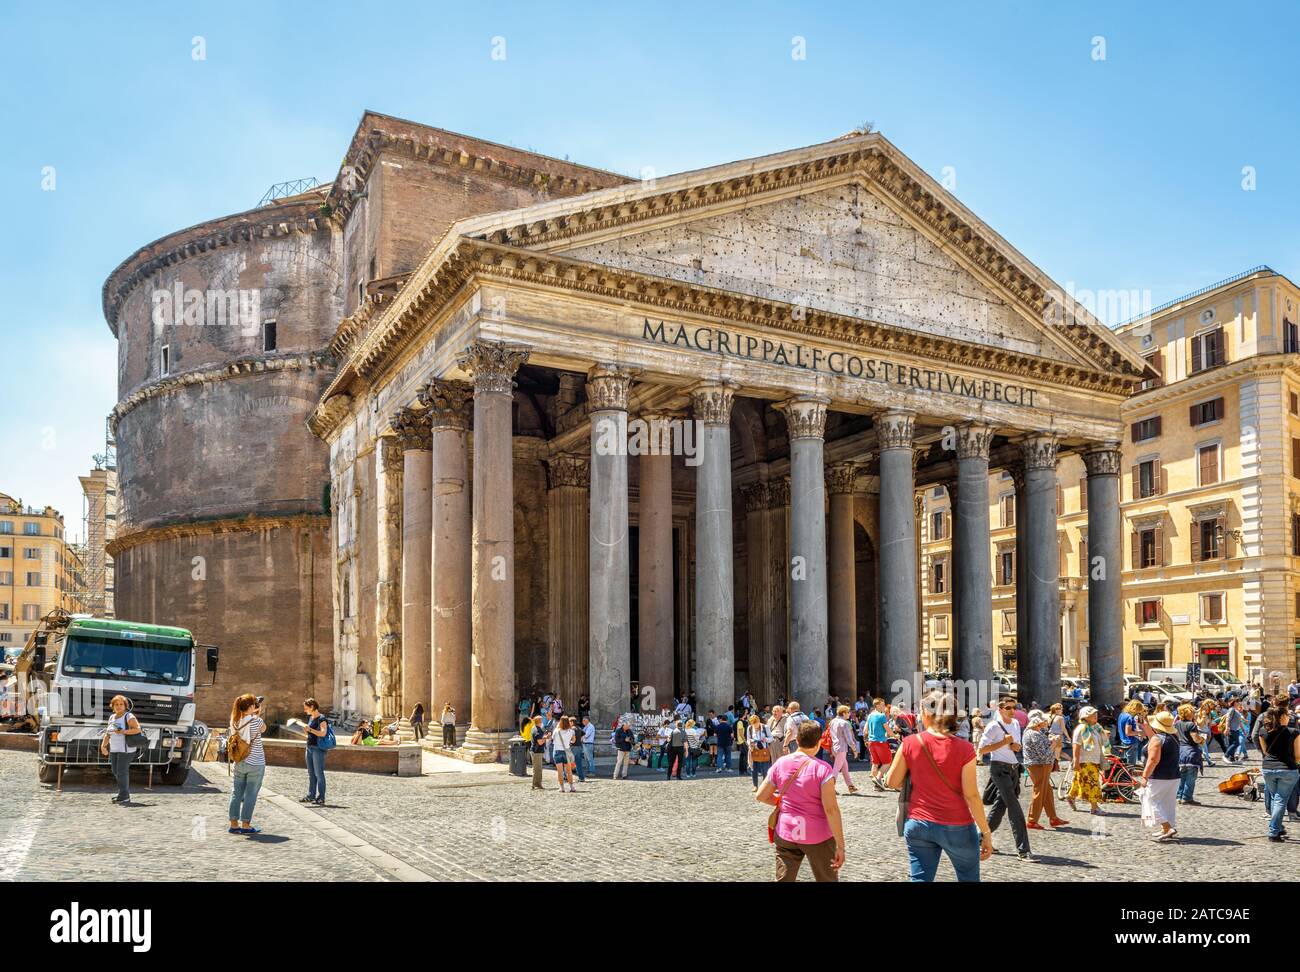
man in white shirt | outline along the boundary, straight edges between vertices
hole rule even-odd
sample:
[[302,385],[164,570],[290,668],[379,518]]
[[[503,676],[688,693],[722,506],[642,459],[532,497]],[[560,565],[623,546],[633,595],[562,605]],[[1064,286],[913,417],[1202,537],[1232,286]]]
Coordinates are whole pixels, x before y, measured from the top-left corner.
[[985,803],[989,805],[988,823],[991,831],[996,830],[1005,814],[1011,819],[1019,859],[1025,862],[1032,859],[1025,817],[1019,801],[1021,767],[1019,754],[1021,747],[1021,726],[1015,718],[1016,702],[1012,697],[1003,697],[1000,701],[994,717],[984,728],[978,755],[989,755],[989,779],[985,789]]

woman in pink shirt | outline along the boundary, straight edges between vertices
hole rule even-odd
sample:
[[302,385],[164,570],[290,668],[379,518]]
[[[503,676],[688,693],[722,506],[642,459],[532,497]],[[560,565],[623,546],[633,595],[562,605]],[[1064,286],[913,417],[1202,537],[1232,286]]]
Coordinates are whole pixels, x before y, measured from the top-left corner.
[[805,720],[799,724],[796,751],[776,761],[755,796],[759,802],[775,807],[776,881],[796,881],[802,861],[807,857],[816,882],[835,882],[845,857],[843,827],[835,791],[835,781],[832,766],[817,757],[822,729],[815,721]]

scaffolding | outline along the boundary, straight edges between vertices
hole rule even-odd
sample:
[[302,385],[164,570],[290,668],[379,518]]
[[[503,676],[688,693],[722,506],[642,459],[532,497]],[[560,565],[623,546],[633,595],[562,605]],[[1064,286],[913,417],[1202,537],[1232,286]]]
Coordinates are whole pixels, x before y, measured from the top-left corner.
[[[94,468],[88,477],[82,477],[83,492],[82,533],[84,546],[82,555],[84,584],[77,597],[85,611],[97,617],[114,617],[114,567],[105,547],[115,537],[116,509],[116,445],[110,421],[105,421],[105,447],[103,452],[92,456]],[[87,489],[87,481],[102,481],[102,488]]]

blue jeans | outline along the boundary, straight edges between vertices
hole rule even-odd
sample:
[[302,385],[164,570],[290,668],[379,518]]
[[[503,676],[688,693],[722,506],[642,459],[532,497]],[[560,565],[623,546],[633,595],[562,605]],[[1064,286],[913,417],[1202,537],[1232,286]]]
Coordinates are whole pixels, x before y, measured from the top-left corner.
[[1180,766],[1180,782],[1177,792],[1177,799],[1181,801],[1193,799],[1196,781],[1200,770],[1199,766],[1189,764]]
[[1270,814],[1269,831],[1270,836],[1276,836],[1281,833],[1287,804],[1300,779],[1300,770],[1288,769],[1284,770],[1264,769],[1262,773],[1265,786],[1265,805]]
[[696,752],[688,751],[684,765],[686,777],[695,777],[700,754]]
[[1230,760],[1240,757],[1244,757],[1245,753],[1244,740],[1244,733],[1240,730],[1231,730],[1227,733],[1228,741],[1225,757]]
[[731,754],[730,747],[718,746],[717,759],[716,764],[718,768],[724,768],[728,770],[732,769]]
[[246,762],[240,762],[233,768],[233,781],[228,818],[234,821],[247,823],[251,822],[257,798],[265,773],[265,765],[250,765]]
[[581,747],[582,758],[579,764],[579,776],[580,780],[585,780],[585,775],[589,772],[595,775],[594,747],[594,743],[583,743]]
[[308,798],[321,802],[325,801],[326,787],[324,767],[326,751],[309,745],[306,749],[306,761],[309,778]]
[[765,779],[770,765],[770,761],[753,762],[751,759],[750,764],[751,775],[754,787],[758,787],[760,776]]
[[945,825],[908,818],[903,833],[909,856],[910,878],[912,882],[932,882],[935,877],[942,852],[946,852],[954,868],[958,882],[979,882],[980,838],[977,825]]

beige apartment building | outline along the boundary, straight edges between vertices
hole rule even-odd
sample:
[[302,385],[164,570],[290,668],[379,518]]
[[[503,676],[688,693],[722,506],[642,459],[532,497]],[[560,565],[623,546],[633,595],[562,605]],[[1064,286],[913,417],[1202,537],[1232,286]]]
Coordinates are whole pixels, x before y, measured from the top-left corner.
[[25,506],[12,497],[0,492],[0,648],[22,647],[40,619],[56,607],[69,611],[83,610],[84,569],[81,557],[65,540],[63,516],[49,505],[39,509]]
[[[1198,661],[1204,668],[1225,669],[1246,680],[1285,681],[1296,674],[1300,640],[1300,287],[1267,267],[1260,267],[1183,297],[1117,329],[1118,336],[1160,372],[1126,402],[1120,489],[1125,551],[1123,577],[1125,671],[1139,674]],[[1063,674],[1087,674],[1087,521],[1083,463],[1068,455],[1058,463],[1057,530],[1060,561],[1061,652]],[[951,511],[944,487],[926,490],[920,509],[924,657],[931,670],[949,669],[956,650],[952,642]],[[994,667],[1017,667],[1015,487],[1011,472],[990,475],[989,490],[994,602]]]

